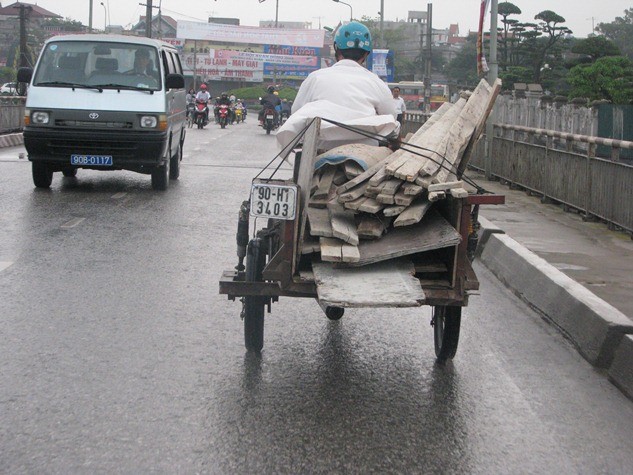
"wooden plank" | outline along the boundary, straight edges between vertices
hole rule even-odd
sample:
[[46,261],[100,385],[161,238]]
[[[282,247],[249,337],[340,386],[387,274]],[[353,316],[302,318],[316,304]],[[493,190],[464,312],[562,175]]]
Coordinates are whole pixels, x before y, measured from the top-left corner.
[[493,84],[491,93],[486,109],[471,138],[469,143],[463,153],[456,173],[460,178],[471,157],[476,144],[482,134],[489,116],[492,111],[495,102],[501,90],[502,82],[499,78]]
[[310,207],[308,210],[308,217],[310,225],[310,235],[314,236],[333,237],[333,232],[329,216],[329,211],[325,208],[316,208]]
[[376,214],[383,209],[384,205],[371,198],[367,198],[359,207],[358,210],[364,212]]
[[420,222],[425,215],[431,207],[431,203],[427,200],[422,200],[417,202],[410,206],[399,215],[394,222],[394,227],[399,227],[412,225]]
[[364,171],[362,167],[357,163],[351,160],[344,162],[344,173],[348,179],[352,179],[358,176]]
[[340,205],[334,205],[330,204],[328,207],[333,237],[340,239],[347,243],[354,245],[358,245],[359,241],[359,237],[356,230],[355,215],[353,211],[346,210]]
[[321,260],[328,262],[343,262],[352,264],[358,262],[359,258],[358,247],[346,243],[338,239],[322,237],[320,240]]
[[320,244],[321,260],[329,262],[342,262],[342,253],[341,249],[342,243],[340,240],[332,238],[324,237],[320,237]]
[[325,198],[328,196],[332,185],[334,176],[336,172],[336,167],[330,166],[325,166],[320,169],[321,170],[319,184],[316,190],[311,197],[311,200],[317,200]]
[[383,235],[390,221],[386,219],[381,219],[373,215],[363,215],[359,223],[357,230],[359,237],[366,239],[377,239]]
[[343,184],[348,181],[348,179],[346,175],[344,170],[340,168],[342,167],[337,167],[333,180],[334,185],[339,186]]
[[347,209],[354,210],[358,210],[359,208],[362,204],[367,199],[365,196],[361,196],[355,200],[349,201],[344,203],[344,208]]
[[453,188],[463,188],[464,184],[463,181],[450,181],[452,182],[447,182],[432,184],[427,187],[429,192],[440,191],[445,191],[449,190]]
[[[338,195],[338,200],[340,203],[344,203],[348,201],[352,201],[364,195],[364,193],[369,184],[363,183],[346,192]],[[340,188],[346,185],[342,185],[339,189],[340,191]]]
[[360,256],[359,251],[357,246],[350,244],[343,244],[341,247],[342,261],[348,263],[355,263],[360,260]]
[[403,182],[399,179],[393,179],[393,178],[386,181],[385,184],[382,189],[380,194],[384,194],[395,195],[396,193],[399,189]]
[[464,198],[468,197],[469,194],[467,190],[463,188],[453,188],[449,190],[451,195],[455,198]]
[[411,195],[406,195],[403,190],[401,190],[395,195],[394,196],[394,200],[396,205],[408,206],[412,203],[415,198],[415,196]]
[[408,160],[408,156],[404,153],[400,153],[398,157],[385,166],[385,170],[388,175],[393,175],[396,170],[401,166]]
[[319,240],[311,236],[307,237],[301,245],[301,254],[304,255],[320,252],[320,244]]
[[441,199],[445,199],[446,195],[446,193],[442,191],[439,191],[435,192],[430,192],[428,195],[428,199],[430,202],[434,202],[439,200]]
[[393,159],[394,153],[392,153],[383,160],[377,163],[361,174],[355,178],[340,186],[337,192],[341,194],[354,187],[362,183],[373,176],[378,170],[388,163]]
[[384,216],[389,217],[397,216],[398,215],[403,212],[406,208],[406,206],[400,205],[392,205],[394,206],[389,206],[384,208],[382,211]]
[[412,196],[416,196],[420,194],[424,191],[423,187],[417,184],[413,183],[408,183],[407,181],[402,187],[402,189],[405,195]]
[[358,268],[339,268],[323,262],[313,264],[313,271],[319,303],[322,305],[349,308],[414,307],[420,306],[425,300],[424,292],[418,281],[414,276],[414,267],[410,260],[405,258],[383,262]]
[[395,204],[395,200],[394,195],[381,193],[375,199],[378,203],[387,204],[387,205],[391,205]]
[[386,170],[386,164],[385,166],[380,168],[376,172],[368,181],[370,186],[374,187],[379,185],[390,177]]
[[365,265],[430,250],[454,246],[461,241],[461,236],[447,221],[436,212],[430,211],[419,223],[409,226],[395,228],[376,241],[361,241],[358,247],[361,259],[356,263],[349,263],[353,266]]
[[438,171],[437,182],[443,182],[447,181],[447,177],[458,168],[463,155],[473,135],[479,128],[483,120],[485,123],[486,112],[492,101],[493,104],[496,96],[492,87],[486,81],[482,79],[458,117],[453,124],[449,132],[449,142],[447,146],[445,156],[449,166]]
[[294,275],[297,270],[300,257],[301,244],[304,240],[305,230],[307,222],[307,216],[310,186],[314,172],[314,163],[317,153],[317,143],[320,130],[321,118],[315,118],[311,123],[305,134],[296,182],[299,187],[299,195],[297,228],[295,236],[297,236],[296,242],[296,246],[293,250],[292,269],[291,274]]

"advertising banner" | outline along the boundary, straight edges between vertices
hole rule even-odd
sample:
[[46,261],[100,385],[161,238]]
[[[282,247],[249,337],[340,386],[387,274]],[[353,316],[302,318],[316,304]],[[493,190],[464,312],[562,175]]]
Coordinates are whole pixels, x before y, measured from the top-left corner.
[[[250,82],[261,82],[264,80],[263,69],[264,63],[259,61],[253,61],[222,59],[210,58],[208,55],[196,54],[196,73],[204,78],[204,80],[240,80]],[[193,65],[194,57],[193,53],[188,53],[184,55],[184,65],[185,70],[193,72]]]
[[393,51],[385,49],[374,49],[368,59],[367,64],[367,68],[379,76],[384,80],[388,82],[393,82],[394,78],[394,68]]
[[233,43],[246,43],[276,45],[289,45],[322,48],[324,43],[324,30],[272,28],[263,28],[247,26],[241,26],[177,20],[177,37],[198,40],[219,41]]
[[289,55],[251,52],[226,50],[209,50],[209,57],[214,60],[225,60],[233,64],[241,65],[245,62],[264,62],[268,64],[307,66],[317,67],[318,62],[318,58],[314,56]]

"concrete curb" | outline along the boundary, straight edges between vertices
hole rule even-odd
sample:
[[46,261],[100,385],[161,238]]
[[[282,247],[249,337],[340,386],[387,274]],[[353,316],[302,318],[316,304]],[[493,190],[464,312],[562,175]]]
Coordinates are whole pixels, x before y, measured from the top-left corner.
[[[532,306],[552,321],[569,337],[583,357],[593,365],[600,368],[609,368],[614,360],[615,354],[625,334],[633,334],[633,323],[627,316],[521,245],[507,235],[491,233],[481,253],[481,261],[506,285]],[[631,381],[622,381],[618,380],[617,384],[626,387],[633,386],[633,374]]]
[[633,335],[625,335],[622,340],[617,350],[612,364],[608,371],[609,379],[631,399],[633,400]]
[[492,234],[504,234],[505,232],[500,228],[490,221],[482,216],[478,216],[478,221],[480,225],[478,242],[475,254],[476,257],[480,257],[487,242]]
[[20,131],[20,133],[16,133],[0,135],[0,148],[16,146],[22,145],[24,142],[23,135]]

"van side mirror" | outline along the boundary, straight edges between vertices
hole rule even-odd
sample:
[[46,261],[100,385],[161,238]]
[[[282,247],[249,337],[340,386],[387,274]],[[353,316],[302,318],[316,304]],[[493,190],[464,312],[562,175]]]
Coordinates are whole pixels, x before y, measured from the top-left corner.
[[17,81],[20,82],[26,83],[30,83],[32,76],[33,72],[33,68],[29,67],[22,67],[18,69],[17,77]]
[[166,89],[184,89],[185,85],[184,76],[180,74],[168,74],[166,78]]

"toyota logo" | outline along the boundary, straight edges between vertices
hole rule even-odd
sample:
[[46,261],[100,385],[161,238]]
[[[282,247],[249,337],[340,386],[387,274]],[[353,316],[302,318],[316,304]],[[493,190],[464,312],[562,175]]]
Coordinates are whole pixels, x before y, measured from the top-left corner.
[[94,120],[98,118],[99,118],[99,114],[95,112],[93,112],[89,114],[89,118]]

